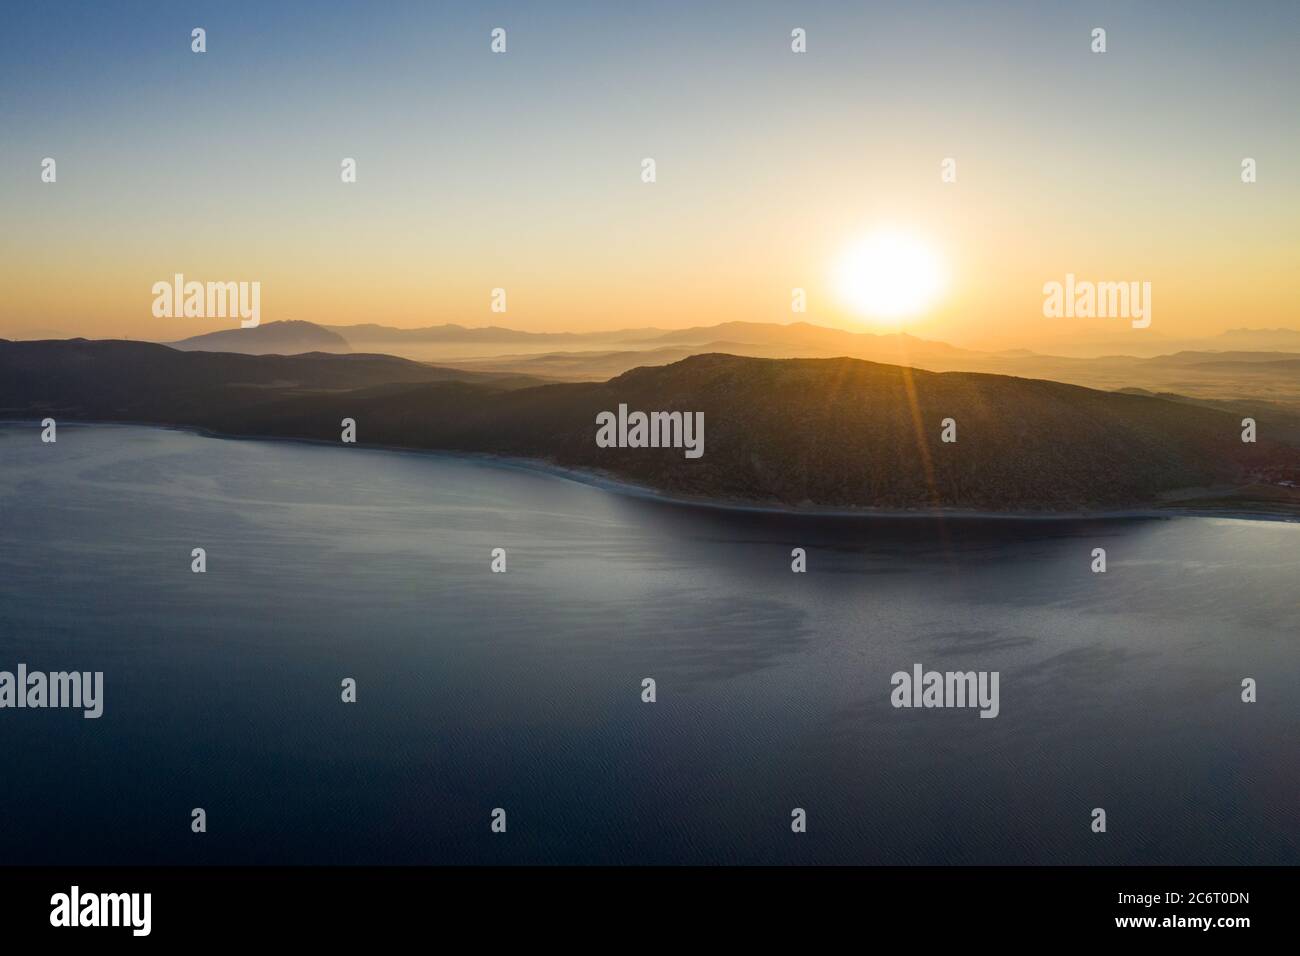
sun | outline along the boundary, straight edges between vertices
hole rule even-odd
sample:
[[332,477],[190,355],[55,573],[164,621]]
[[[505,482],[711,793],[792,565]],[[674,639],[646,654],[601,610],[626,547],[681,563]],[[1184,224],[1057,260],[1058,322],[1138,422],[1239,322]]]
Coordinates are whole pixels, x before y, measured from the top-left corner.
[[936,302],[946,286],[944,264],[931,245],[911,234],[893,230],[880,230],[848,247],[837,262],[835,269],[836,290],[844,304],[860,315],[888,324],[895,325],[924,311]]

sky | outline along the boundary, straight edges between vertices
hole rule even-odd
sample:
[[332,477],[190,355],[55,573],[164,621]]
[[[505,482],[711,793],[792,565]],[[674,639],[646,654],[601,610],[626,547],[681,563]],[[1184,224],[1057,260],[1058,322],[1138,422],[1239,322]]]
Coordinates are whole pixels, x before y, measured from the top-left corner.
[[[740,3],[268,3],[222,2],[6,4],[0,34],[0,336],[37,333],[172,340],[234,325],[229,319],[154,317],[152,285],[179,273],[194,281],[259,281],[262,322],[503,325],[535,332],[690,326],[726,321],[808,321],[861,331],[905,331],[970,347],[1027,347],[1088,334],[1202,336],[1237,327],[1300,327],[1300,4],[1292,2]],[[944,291],[917,314],[886,322],[845,300],[835,275],[845,250],[879,232],[916,238],[943,264]],[[1070,274],[1086,280],[1151,282],[1152,325],[1043,316],[1044,285]],[[192,28],[207,30],[207,53],[191,53]],[[492,28],[506,29],[507,53],[490,52]],[[1241,183],[1242,158],[1256,159],[1258,182]],[[342,158],[356,158],[357,183],[341,182]],[[791,313],[792,288],[806,289],[807,313]],[[807,30],[807,53],[790,51],[793,28]],[[57,160],[57,182],[41,182],[43,158]],[[1106,29],[1106,53],[1091,52],[1093,27]],[[493,288],[506,289],[506,313],[491,312]],[[956,183],[940,180],[943,159],[955,159]],[[641,181],[645,157],[656,160],[656,182]]]

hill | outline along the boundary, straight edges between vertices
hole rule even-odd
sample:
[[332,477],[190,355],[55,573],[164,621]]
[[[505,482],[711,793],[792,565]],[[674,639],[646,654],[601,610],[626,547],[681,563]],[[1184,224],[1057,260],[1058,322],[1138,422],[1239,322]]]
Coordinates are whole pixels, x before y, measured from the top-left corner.
[[346,353],[352,351],[351,345],[340,335],[314,323],[294,320],[271,322],[251,328],[236,328],[199,335],[168,344],[173,348],[185,351],[202,351],[253,354],[269,354],[290,355],[313,352]]
[[[137,343],[69,343],[0,343],[0,413],[35,416],[56,408],[76,410],[76,417],[191,424],[230,434],[309,438],[338,443],[340,419],[355,418],[361,444],[484,452],[528,457],[603,473],[670,493],[722,501],[802,506],[1062,511],[1150,505],[1190,489],[1256,486],[1300,478],[1300,449],[1262,436],[1258,444],[1242,444],[1238,413],[1150,396],[1103,392],[1053,382],[973,373],[937,373],[847,359],[770,360],[708,353],[662,367],[639,368],[605,382],[510,388],[478,379],[419,378],[421,367],[395,359],[353,356],[251,357],[189,353]],[[595,446],[596,413],[616,410],[621,402],[633,410],[704,412],[705,455],[692,461],[678,449],[608,449]],[[956,419],[958,442],[939,441],[942,419]]]
[[923,339],[904,333],[879,334],[864,332],[852,332],[806,322],[778,323],[732,321],[719,324],[666,331],[646,340],[658,344],[699,345],[714,341],[735,341],[757,346],[761,345],[805,349],[815,349],[835,355],[864,356],[870,354],[958,355],[967,351],[945,343]]
[[37,414],[94,420],[125,420],[202,425],[216,410],[254,407],[288,397],[310,397],[383,385],[460,381],[477,383],[490,390],[536,385],[539,379],[432,367],[392,356],[312,353],[290,356],[181,351],[153,343],[113,340],[73,340],[14,342],[0,339],[0,417]]
[[[571,381],[600,381],[644,365],[666,365],[693,355],[716,352],[760,358],[852,358],[942,372],[978,372],[1052,380],[1106,390],[1141,388],[1157,393],[1171,392],[1206,400],[1254,400],[1292,404],[1294,417],[1300,422],[1300,377],[1295,374],[1300,351],[1224,348],[1235,335],[1249,341],[1300,336],[1288,330],[1240,330],[1200,341],[1201,347],[1158,351],[1158,344],[1173,345],[1175,340],[1142,338],[1144,356],[1125,353],[1074,357],[1019,350],[980,352],[906,334],[852,332],[805,322],[780,323],[733,321],[673,330],[648,328],[576,333],[539,333],[494,326],[474,328],[451,324],[404,330],[373,324],[322,327],[306,323],[275,323],[248,330],[236,329],[188,340],[181,346],[259,354],[322,351],[386,353],[443,366]],[[1138,338],[1124,339],[1126,349],[1138,345]],[[316,330],[295,337],[290,329]],[[328,342],[312,336],[337,336]]]

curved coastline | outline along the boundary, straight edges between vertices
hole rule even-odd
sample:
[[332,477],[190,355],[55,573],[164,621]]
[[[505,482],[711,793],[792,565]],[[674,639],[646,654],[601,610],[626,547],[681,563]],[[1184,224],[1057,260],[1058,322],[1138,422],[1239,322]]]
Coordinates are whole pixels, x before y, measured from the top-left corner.
[[[1101,520],[1167,520],[1179,517],[1198,517],[1300,523],[1300,514],[1281,512],[1164,507],[1062,512],[1022,512],[935,508],[908,509],[792,507],[758,502],[672,495],[649,486],[636,484],[598,471],[562,466],[546,460],[490,453],[368,444],[357,444],[355,449],[438,457],[530,472],[563,479],[623,496],[645,499],[678,506],[794,517],[855,519],[1059,521]],[[333,448],[338,442],[287,436],[244,435],[221,432],[199,426],[138,421],[64,419],[62,424],[85,426],[140,427],[186,432],[218,440],[285,442]],[[0,419],[0,425],[40,426],[33,420]]]

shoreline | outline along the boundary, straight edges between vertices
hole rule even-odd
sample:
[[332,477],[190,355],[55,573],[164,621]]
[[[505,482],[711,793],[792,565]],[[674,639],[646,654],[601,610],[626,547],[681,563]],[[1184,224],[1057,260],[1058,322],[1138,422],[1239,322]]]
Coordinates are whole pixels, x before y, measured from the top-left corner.
[[[357,444],[356,449],[449,458],[547,475],[624,496],[657,501],[676,506],[791,517],[875,519],[1054,521],[1119,520],[1167,520],[1180,517],[1201,517],[1293,523],[1300,523],[1300,514],[1263,511],[1238,511],[1169,507],[1130,508],[1101,511],[1042,512],[986,511],[944,508],[880,509],[865,505],[859,508],[793,507],[744,501],[674,495],[597,471],[559,465],[545,460],[487,452],[477,452],[367,444]],[[65,424],[85,426],[140,427],[184,432],[219,440],[283,442],[333,448],[338,442],[287,436],[241,435],[219,432],[200,426],[150,422],[64,419]],[[39,423],[20,419],[0,419],[0,425],[23,425],[39,427]]]

